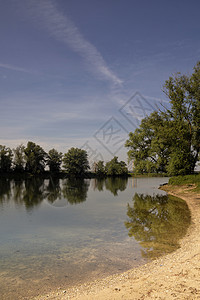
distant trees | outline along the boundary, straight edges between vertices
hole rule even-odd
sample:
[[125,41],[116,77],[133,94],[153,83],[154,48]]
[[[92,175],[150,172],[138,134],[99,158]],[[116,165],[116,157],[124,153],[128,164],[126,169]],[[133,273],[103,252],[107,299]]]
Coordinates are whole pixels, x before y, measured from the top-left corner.
[[170,109],[166,108],[162,111],[153,112],[151,115],[143,119],[140,126],[133,133],[131,132],[125,146],[129,148],[128,155],[130,160],[134,160],[134,167],[135,171],[140,173],[157,172],[155,173],[164,172],[171,176],[178,175],[193,174],[196,163],[199,158],[200,144],[200,62],[198,62],[194,68],[194,73],[190,76],[182,75],[179,73],[174,76],[169,78],[165,83],[164,87],[164,91],[170,100]]
[[37,145],[34,143],[29,141],[26,148],[24,149],[26,165],[25,164],[25,169],[26,171],[34,174],[38,174],[44,172],[45,167],[45,163],[47,155],[46,153],[41,146]]
[[111,176],[122,175],[126,175],[128,174],[128,170],[126,166],[125,162],[121,161],[119,163],[118,158],[118,157],[115,156],[115,157],[108,162],[106,163],[105,170],[106,175]]
[[49,167],[50,172],[55,173],[59,173],[61,168],[62,160],[62,154],[63,153],[59,152],[53,148],[54,149],[52,149],[48,152],[47,159],[47,164]]
[[21,144],[22,145],[17,146],[14,150],[13,148],[14,155],[14,159],[13,162],[14,166],[14,170],[18,172],[23,172],[25,167],[25,154],[24,149],[25,151],[25,146]]
[[102,161],[95,162],[93,166],[95,174],[99,177],[108,176],[124,176],[128,175],[128,170],[125,162],[123,161],[118,162],[118,158],[116,155],[115,157],[108,162],[107,162],[105,166],[104,167],[104,162]]
[[34,175],[46,175],[66,177],[92,177],[121,176],[128,175],[128,170],[124,161],[118,161],[118,157],[115,157],[105,164],[101,161],[95,162],[93,165],[93,171],[89,173],[90,165],[89,167],[88,155],[86,151],[82,149],[72,147],[64,155],[53,148],[48,153],[39,145],[33,142],[29,141],[25,147],[22,143],[12,150],[8,147],[0,145],[0,173],[3,174],[10,172],[20,175],[25,174]]
[[104,176],[105,174],[105,169],[104,162],[100,160],[101,161],[95,162],[94,161],[93,168],[93,169],[96,175],[100,177]]
[[4,146],[0,145],[0,172],[10,172],[12,163],[12,155],[13,157],[12,150],[8,147]]
[[84,176],[85,174],[89,169],[89,164],[88,160],[87,153],[86,151],[78,148],[70,148],[66,154],[64,154],[63,161],[63,167],[66,173],[69,174],[76,176]]

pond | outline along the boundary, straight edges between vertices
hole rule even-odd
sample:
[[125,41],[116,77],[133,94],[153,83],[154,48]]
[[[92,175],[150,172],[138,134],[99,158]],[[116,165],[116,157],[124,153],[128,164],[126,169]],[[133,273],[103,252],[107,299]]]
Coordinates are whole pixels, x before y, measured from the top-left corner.
[[0,179],[0,299],[28,299],[39,294],[44,294],[59,287],[65,289],[70,286],[124,271],[137,266],[166,253],[173,251],[179,247],[179,241],[185,234],[190,222],[190,214],[187,204],[180,199],[169,196],[163,191],[158,189],[159,185],[167,182],[169,178],[160,178],[130,178],[126,179],[116,178],[82,180],[56,179],[46,179],[36,178],[20,181],[4,179]]

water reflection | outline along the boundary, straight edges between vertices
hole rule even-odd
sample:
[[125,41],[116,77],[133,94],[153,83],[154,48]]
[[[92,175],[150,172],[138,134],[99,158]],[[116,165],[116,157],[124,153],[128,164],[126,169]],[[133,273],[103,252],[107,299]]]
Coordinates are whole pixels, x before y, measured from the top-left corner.
[[139,242],[142,247],[142,256],[146,258],[153,258],[163,254],[171,252],[179,247],[178,241],[186,234],[186,231],[190,222],[190,213],[186,202],[176,197],[165,195],[154,195],[154,196],[139,194],[136,193],[133,198],[133,207],[128,203],[127,210],[127,215],[129,220],[124,223],[129,232],[129,236],[134,238]]
[[127,186],[128,178],[120,177],[109,177],[105,179],[94,179],[94,190],[103,191],[104,189],[108,190],[115,196],[117,196],[119,191],[123,191],[125,190]]
[[59,178],[53,178],[55,179],[50,178],[48,181],[46,189],[46,196],[49,203],[53,203],[58,199],[60,200],[62,197],[62,191],[60,186],[60,182]]
[[72,178],[74,179],[68,179],[64,181],[63,186],[63,190],[62,190],[64,198],[66,198],[70,204],[77,204],[86,201],[87,197],[87,194],[89,186],[89,181],[82,179],[78,179]]
[[4,179],[0,180],[0,202],[2,203],[9,200],[11,195],[11,181],[7,179],[3,178]]
[[[57,178],[43,179],[39,177],[35,177],[23,180],[18,180],[0,179],[0,203],[2,206],[4,202],[7,202],[12,199],[16,204],[20,205],[24,205],[28,211],[30,211],[42,203],[43,200],[45,199],[52,205],[60,207],[69,204],[78,204],[82,202],[86,201],[89,187],[90,181],[85,179],[67,179],[61,180]],[[125,190],[127,185],[127,178],[107,178],[105,179],[92,179],[91,184],[93,185],[93,189],[100,191],[108,190],[115,196],[117,196],[119,191]]]
[[[137,194],[127,208],[127,202],[131,201],[134,191],[152,194],[160,183],[167,182],[162,178],[138,178],[136,187],[132,182],[132,178],[127,179],[117,178],[109,178],[102,180],[68,180],[31,178],[26,180],[10,180],[6,179],[0,180],[0,291],[1,299],[31,299],[39,294],[45,294],[53,288],[57,289],[91,280],[127,270],[145,262],[150,258],[160,254],[162,249],[166,253],[166,247],[178,245],[177,241],[184,235],[189,221],[187,204],[174,198],[170,200],[164,196],[152,197]],[[67,205],[66,209],[58,209],[65,205]],[[125,219],[128,231],[124,225]],[[140,254],[143,246],[142,254],[145,259]],[[128,220],[125,213],[128,212]]]
[[118,191],[124,191],[126,188],[128,180],[128,178],[117,177],[111,178],[113,177],[108,177],[105,181],[105,188],[111,192],[114,196],[117,196],[118,195]]

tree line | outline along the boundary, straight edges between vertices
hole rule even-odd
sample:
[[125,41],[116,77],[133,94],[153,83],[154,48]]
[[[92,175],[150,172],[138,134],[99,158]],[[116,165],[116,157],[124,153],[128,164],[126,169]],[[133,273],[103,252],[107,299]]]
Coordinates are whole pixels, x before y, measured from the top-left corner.
[[82,177],[86,176],[89,172],[94,174],[100,177],[107,176],[111,176],[128,175],[128,170],[124,161],[119,162],[116,156],[104,165],[104,161],[99,161],[93,164],[92,172],[90,172],[90,168],[88,159],[88,155],[86,151],[82,149],[72,147],[68,152],[64,154],[60,152],[53,148],[47,154],[41,146],[29,141],[26,146],[22,144],[18,146],[14,149],[12,149],[3,145],[0,145],[0,173],[15,173],[22,174],[26,173],[35,175],[42,174],[49,172],[52,174],[57,175],[61,174]]
[[139,127],[133,132],[129,132],[129,138],[126,142],[125,146],[129,149],[128,154],[130,160],[133,160],[134,166],[134,171],[140,173],[165,173],[170,176],[192,174],[199,159],[200,145],[200,60],[195,66],[192,75],[182,75],[178,73],[171,77],[165,82],[163,91],[169,99],[170,108],[164,107],[159,109],[143,119]]

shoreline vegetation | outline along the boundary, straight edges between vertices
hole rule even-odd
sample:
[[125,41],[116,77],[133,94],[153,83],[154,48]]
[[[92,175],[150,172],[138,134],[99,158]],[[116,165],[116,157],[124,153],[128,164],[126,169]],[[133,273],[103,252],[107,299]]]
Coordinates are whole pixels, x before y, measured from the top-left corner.
[[[183,176],[170,179],[171,183],[160,188],[172,195],[180,198],[186,201],[191,213],[192,222],[185,236],[180,242],[180,248],[173,252],[156,259],[144,265],[121,274],[112,275],[106,278],[83,284],[63,290],[59,289],[46,295],[33,298],[34,300],[55,299],[63,300],[66,299],[77,299],[81,300],[104,299],[109,300],[116,299],[142,299],[199,299],[200,297],[200,211],[200,194],[197,190],[198,184],[191,183],[198,178],[194,175],[187,179]],[[175,186],[175,182],[180,182]],[[185,185],[181,185],[185,181]]]
[[105,163],[101,160],[93,162],[92,166],[89,165],[88,154],[85,150],[73,147],[69,149],[67,153],[63,153],[59,152],[53,148],[47,154],[41,146],[29,141],[26,147],[22,144],[13,149],[0,144],[0,177],[10,177],[25,178],[34,176],[46,178],[52,177],[61,178],[71,177],[78,178],[103,178],[111,176],[113,177],[118,176],[129,176],[127,165],[124,161],[118,161],[118,157],[114,156],[111,160]]

